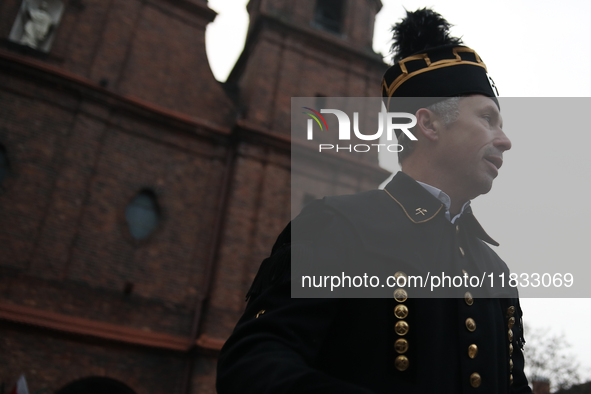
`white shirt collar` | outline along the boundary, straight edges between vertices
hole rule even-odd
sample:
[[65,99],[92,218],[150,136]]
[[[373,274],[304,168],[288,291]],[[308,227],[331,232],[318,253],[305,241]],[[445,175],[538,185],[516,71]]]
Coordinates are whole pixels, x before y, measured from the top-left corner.
[[437,188],[422,182],[416,181],[430,193],[444,204],[446,208],[445,217],[453,223],[457,220],[470,205],[470,201],[467,201],[462,207],[460,212],[451,219],[450,211],[451,203],[451,199],[446,193],[441,190]]

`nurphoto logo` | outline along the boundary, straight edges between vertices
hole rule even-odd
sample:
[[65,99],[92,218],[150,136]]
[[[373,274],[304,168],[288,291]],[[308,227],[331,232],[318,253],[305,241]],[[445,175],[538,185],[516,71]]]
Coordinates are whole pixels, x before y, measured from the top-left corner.
[[[379,141],[385,130],[387,142],[393,141],[395,137],[394,130],[399,130],[403,133],[411,140],[415,141],[418,139],[408,130],[416,125],[417,120],[413,114],[402,112],[388,112],[382,102],[382,108],[378,115],[378,130],[373,134],[364,134],[359,129],[359,112],[353,112],[353,134],[359,139],[365,141]],[[320,112],[308,107],[302,107],[305,111],[303,113],[311,117],[307,120],[307,140],[314,140],[314,123],[316,123],[321,132],[329,132],[328,126],[323,114],[332,114],[336,116],[338,123],[338,141],[351,141],[351,122],[349,117],[344,111],[336,109],[320,109]],[[378,153],[382,147],[390,152],[399,152],[404,148],[400,145],[395,143],[391,144],[382,144],[378,143],[368,144],[335,144],[321,143],[319,146],[319,152],[328,151],[332,150],[336,152],[344,151],[353,152],[369,152],[374,146]]]

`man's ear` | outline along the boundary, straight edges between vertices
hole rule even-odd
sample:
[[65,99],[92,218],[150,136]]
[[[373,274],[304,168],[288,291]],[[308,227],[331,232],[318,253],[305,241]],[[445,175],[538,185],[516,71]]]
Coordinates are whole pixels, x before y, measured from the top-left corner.
[[430,141],[437,141],[439,137],[439,131],[441,124],[439,117],[431,111],[425,108],[420,108],[415,114],[417,121],[415,128],[415,130],[423,136]]

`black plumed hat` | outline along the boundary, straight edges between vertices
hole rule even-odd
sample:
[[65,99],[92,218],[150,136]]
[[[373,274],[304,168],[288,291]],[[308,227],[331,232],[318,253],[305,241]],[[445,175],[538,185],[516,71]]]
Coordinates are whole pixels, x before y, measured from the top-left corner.
[[392,27],[393,37],[392,53],[395,64],[386,71],[382,83],[382,95],[389,112],[412,112],[440,101],[442,97],[452,97],[479,94],[490,97],[498,104],[496,87],[487,72],[486,66],[474,50],[462,45],[461,39],[450,36],[449,31],[451,25],[439,14],[430,9],[425,8],[412,12],[407,11],[406,17]]

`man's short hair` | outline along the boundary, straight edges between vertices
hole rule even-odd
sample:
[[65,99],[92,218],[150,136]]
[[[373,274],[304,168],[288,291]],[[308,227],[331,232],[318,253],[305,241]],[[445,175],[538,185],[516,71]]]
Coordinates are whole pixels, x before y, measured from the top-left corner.
[[[445,126],[448,126],[456,121],[459,115],[459,102],[462,97],[452,97],[441,101],[440,101],[427,107],[426,108],[442,118]],[[415,141],[409,139],[404,132],[398,138],[398,144],[402,146],[402,150],[398,154],[398,158],[399,164],[402,164],[403,160],[411,154],[414,149]],[[416,127],[412,129],[413,131]]]

